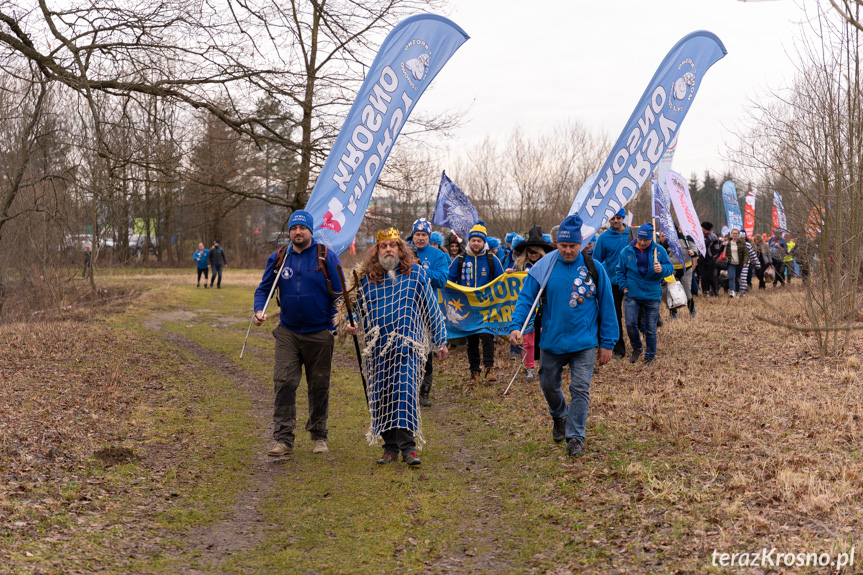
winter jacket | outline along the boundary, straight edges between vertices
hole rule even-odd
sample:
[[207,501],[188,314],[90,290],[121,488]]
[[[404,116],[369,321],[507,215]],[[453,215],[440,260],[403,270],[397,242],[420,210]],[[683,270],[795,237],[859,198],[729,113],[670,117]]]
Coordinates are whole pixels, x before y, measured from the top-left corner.
[[[491,258],[493,269],[489,269],[487,253],[484,249],[480,254],[475,255],[470,252],[466,252],[453,260],[449,267],[448,280],[466,287],[480,287],[489,283],[503,273],[502,267],[498,259],[493,254]],[[459,277],[459,261],[463,256],[463,261],[461,274]]]
[[625,225],[623,231],[618,232],[610,228],[601,234],[596,241],[594,248],[593,255],[594,260],[602,264],[610,279],[612,285],[617,285],[616,271],[620,255],[623,250],[629,243],[629,227]]
[[[280,315],[280,325],[296,333],[307,333],[334,329],[335,302],[338,297],[330,294],[327,287],[325,276],[321,270],[316,271],[318,250],[316,243],[313,239],[310,245],[298,254],[291,246],[287,251],[284,264],[278,283]],[[255,292],[254,301],[254,312],[262,310],[278,270],[276,266],[277,251],[269,257],[261,282]],[[342,288],[337,270],[340,260],[334,251],[327,249],[327,269],[333,292],[341,292]]]
[[196,262],[197,269],[207,269],[208,265],[208,258],[209,250],[206,249],[202,250],[198,250],[193,254],[193,258]]
[[221,246],[211,248],[208,252],[208,260],[210,265],[214,267],[222,267],[223,265],[227,265],[227,262],[225,253]]
[[445,286],[447,281],[449,269],[450,261],[449,257],[440,250],[427,244],[425,247],[417,249],[417,256],[420,264],[426,272],[430,284],[433,289],[439,289]]
[[556,249],[544,257],[531,268],[525,280],[514,310],[510,331],[521,329],[550,266],[554,265],[545,290],[546,302],[544,306],[542,326],[542,349],[554,354],[572,353],[599,346],[612,350],[619,336],[613,296],[609,278],[603,266],[597,266],[598,285],[594,283],[585,263],[583,254],[579,254],[573,262],[566,263]]
[[[742,268],[748,265],[750,256],[748,248],[744,239],[739,237],[736,241],[738,248],[738,263]],[[726,260],[731,264],[731,242],[736,240],[729,239],[725,247],[725,252]]]
[[[636,240],[633,240],[621,253],[616,273],[619,290],[628,290],[627,295],[631,298],[646,301],[661,301],[662,294],[661,279],[674,273],[674,268],[669,259],[666,250],[653,241],[641,255],[647,257],[647,268],[644,276],[638,269],[638,257],[640,250],[635,246]],[[653,267],[655,259],[654,252],[658,255],[658,260],[663,269],[660,273],[656,273]]]

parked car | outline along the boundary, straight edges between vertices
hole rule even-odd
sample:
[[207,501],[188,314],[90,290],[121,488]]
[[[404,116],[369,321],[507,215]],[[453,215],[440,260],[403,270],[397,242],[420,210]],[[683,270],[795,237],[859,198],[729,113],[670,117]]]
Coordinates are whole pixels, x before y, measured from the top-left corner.
[[[129,236],[129,245],[130,253],[136,257],[142,257],[147,245],[147,236],[140,234],[134,234]],[[158,239],[150,235],[150,240],[149,255],[155,255],[155,251],[158,245]]]

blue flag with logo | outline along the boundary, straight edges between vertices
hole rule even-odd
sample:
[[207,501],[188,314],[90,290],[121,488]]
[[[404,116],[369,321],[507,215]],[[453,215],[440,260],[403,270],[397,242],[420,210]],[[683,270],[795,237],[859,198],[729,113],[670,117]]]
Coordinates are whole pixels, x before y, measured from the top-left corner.
[[352,242],[362,221],[381,171],[394,143],[420,96],[456,50],[468,39],[467,34],[450,20],[436,15],[424,14],[410,17],[395,26],[386,38],[370,68],[318,178],[305,209],[313,215],[315,227],[314,238],[338,253],[343,252]]
[[627,204],[651,175],[676,134],[692,103],[706,71],[728,52],[715,34],[705,31],[697,31],[686,36],[675,45],[661,63],[605,162],[587,197],[578,212],[585,225],[599,230],[619,209]]
[[443,171],[436,204],[432,220],[432,224],[453,229],[462,238],[466,237],[469,231],[479,218],[477,211],[469,199]]
[[680,263],[685,265],[686,260],[679,242],[670,209],[670,196],[666,188],[660,184],[655,172],[652,178],[652,193],[653,215],[657,222],[658,230],[665,234],[670,251],[675,255]]
[[736,229],[740,231],[744,231],[744,223],[736,191],[736,187],[733,181],[727,179],[722,186],[722,193],[729,230]]

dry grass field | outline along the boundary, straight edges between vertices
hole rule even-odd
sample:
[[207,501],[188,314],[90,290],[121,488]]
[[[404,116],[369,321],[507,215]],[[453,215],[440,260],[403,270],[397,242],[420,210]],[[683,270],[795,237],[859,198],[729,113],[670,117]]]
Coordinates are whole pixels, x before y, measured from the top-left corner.
[[[367,420],[351,345],[337,348],[330,420],[330,455],[314,458],[298,433],[298,455],[276,466],[261,455],[267,446],[271,395],[272,339],[265,328],[252,332],[244,361],[237,358],[259,272],[228,270],[222,290],[196,290],[189,276],[155,273],[116,274],[106,279],[109,287],[138,293],[105,305],[0,327],[0,558],[0,573],[160,572],[567,573],[785,573],[836,572],[836,567],[714,566],[713,553],[753,553],[774,547],[777,553],[843,553],[859,546],[863,522],[863,395],[860,391],[863,337],[855,333],[846,356],[820,358],[812,338],[751,319],[756,315],[775,318],[799,308],[800,288],[755,293],[741,300],[696,298],[697,317],[664,322],[653,367],[618,360],[595,370],[585,456],[573,461],[550,438],[551,422],[537,384],[518,379],[507,396],[501,395],[517,365],[508,358],[508,345],[497,346],[500,382],[469,387],[463,347],[437,368],[433,407],[422,413],[427,443],[420,470],[372,464],[379,452],[362,440]],[[841,572],[860,572],[861,556]],[[300,388],[300,421],[305,418]]]

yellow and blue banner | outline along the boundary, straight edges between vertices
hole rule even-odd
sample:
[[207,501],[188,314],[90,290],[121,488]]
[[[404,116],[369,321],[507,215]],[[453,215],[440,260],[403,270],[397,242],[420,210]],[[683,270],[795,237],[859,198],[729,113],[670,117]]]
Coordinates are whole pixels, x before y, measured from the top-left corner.
[[[514,272],[503,274],[484,286],[477,288],[468,288],[449,281],[439,292],[438,302],[446,319],[448,340],[483,333],[508,336],[514,308],[528,272]],[[533,330],[532,323],[526,332]]]

